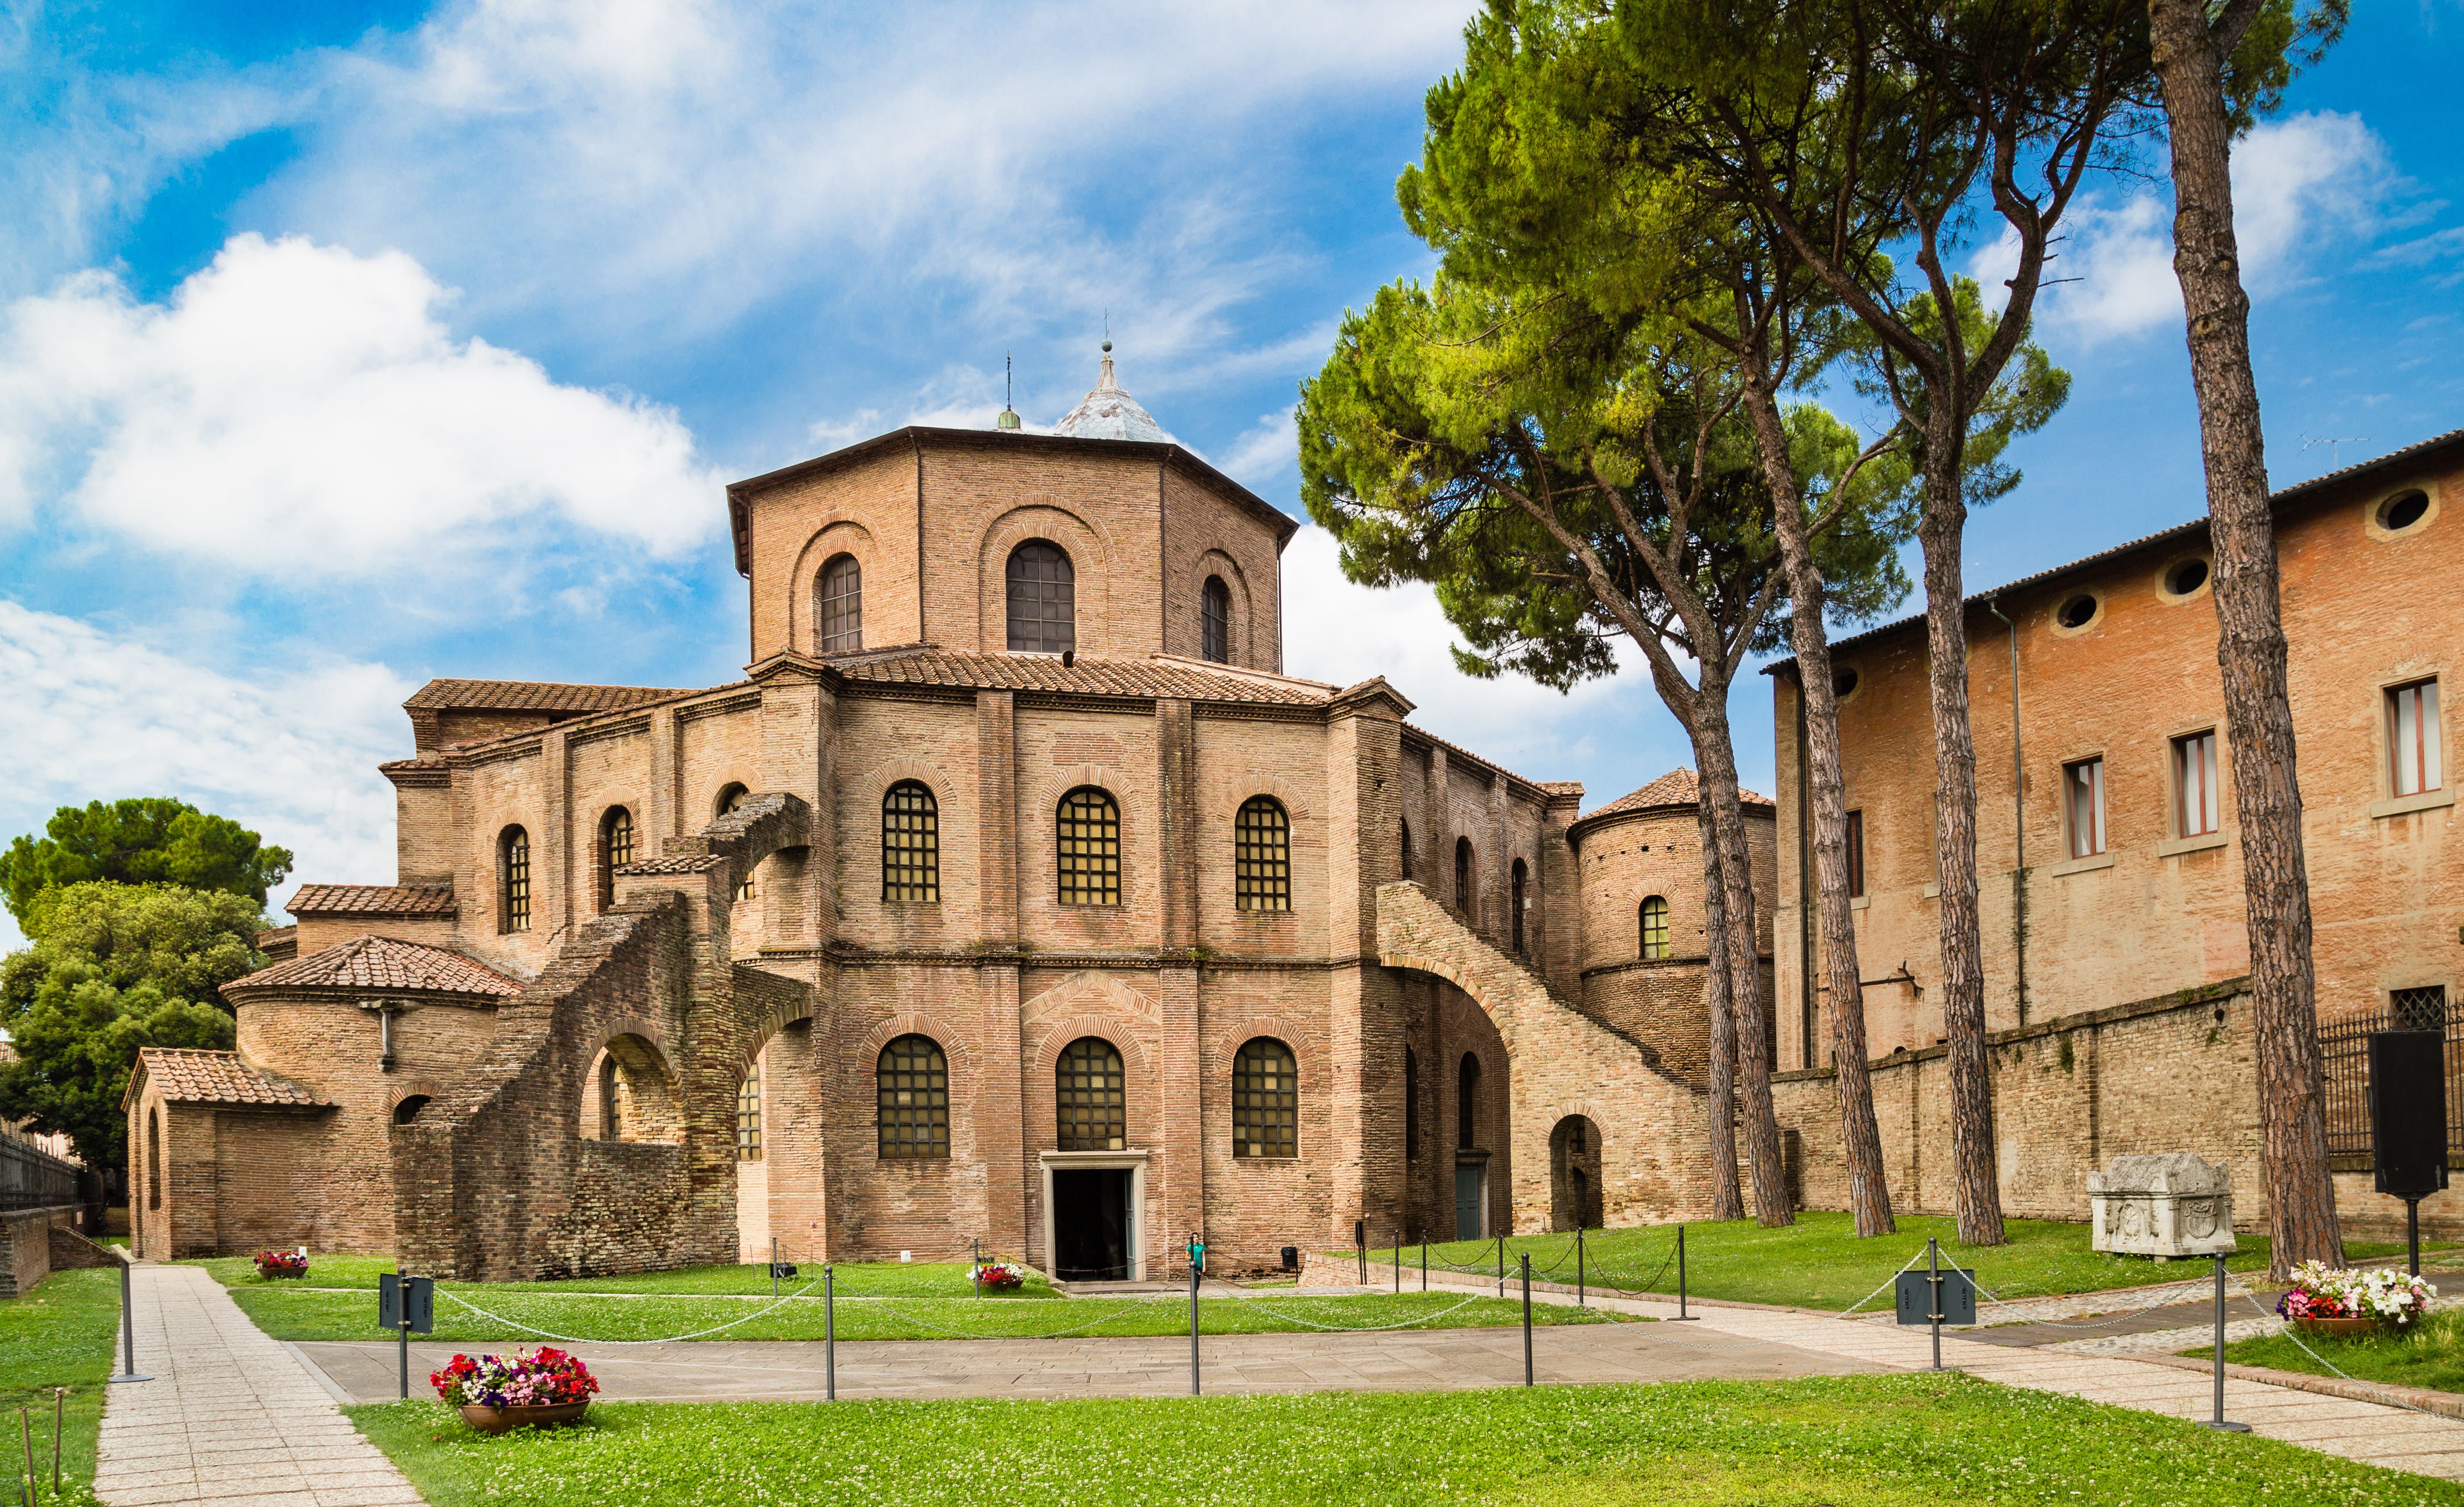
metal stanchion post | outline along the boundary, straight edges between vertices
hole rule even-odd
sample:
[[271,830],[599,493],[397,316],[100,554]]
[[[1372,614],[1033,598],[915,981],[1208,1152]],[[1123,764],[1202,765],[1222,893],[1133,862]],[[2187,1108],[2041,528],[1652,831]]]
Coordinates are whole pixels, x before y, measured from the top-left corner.
[[825,1297],[825,1400],[835,1401],[834,1327],[834,1269],[825,1263],[824,1276]]
[[1578,1306],[1587,1306],[1587,1299],[1584,1271],[1585,1255],[1583,1226],[1578,1222],[1576,1234],[1577,1287]]
[[2213,1321],[2213,1417],[2206,1426],[2216,1431],[2241,1432],[2251,1431],[2249,1424],[2226,1421],[2225,1414],[2226,1285],[2227,1281],[2226,1257],[2222,1253],[2215,1255]]
[[29,1408],[21,1407],[20,1417],[25,1467],[25,1499],[29,1507],[33,1507],[37,1494],[36,1474],[32,1438],[30,1411]]
[[1677,1228],[1676,1260],[1678,1277],[1678,1294],[1680,1304],[1679,1321],[1697,1321],[1687,1311],[1687,1289],[1685,1226],[1681,1223]]
[[1191,1266],[1190,1296],[1190,1369],[1191,1396],[1200,1395],[1201,1387],[1199,1339],[1199,1287],[1201,1269],[1194,1260]]
[[124,1362],[122,1373],[109,1378],[109,1383],[127,1383],[152,1380],[152,1376],[138,1372],[135,1360],[133,1300],[133,1260],[121,1258],[121,1321]]
[[1940,1275],[1937,1237],[1928,1237],[1929,1325],[1932,1349],[1932,1370],[1942,1370],[1940,1335],[1942,1317],[1942,1278]]
[[407,1292],[403,1301],[403,1310],[398,1320],[398,1395],[401,1400],[408,1400],[407,1335],[410,1331],[409,1300]]
[[1522,1289],[1522,1315],[1524,1335],[1525,1383],[1527,1387],[1534,1385],[1529,1257],[1528,1251],[1520,1258]]
[[2420,1238],[2418,1219],[2418,1210],[2420,1199],[2416,1197],[2407,1197],[2409,1266],[2409,1275],[2416,1278],[2420,1277]]
[[774,1235],[771,1241],[770,1261],[770,1277],[772,1284],[772,1296],[775,1300],[778,1297],[779,1281],[778,1238]]
[[53,1469],[53,1494],[55,1500],[61,1494],[61,1449],[63,1432],[65,1387],[55,1387],[55,1436],[52,1453]]
[[1420,1287],[1423,1292],[1427,1292],[1427,1243],[1425,1234],[1420,1244]]
[[1503,1296],[1505,1272],[1506,1237],[1502,1231],[1497,1239],[1496,1270],[1499,1294]]
[[1398,1228],[1395,1231],[1394,1270],[1394,1285],[1396,1294],[1399,1296],[1401,1288],[1400,1253],[1400,1232]]
[[980,1261],[980,1236],[973,1240],[973,1255],[971,1260],[971,1280],[974,1286],[974,1296],[979,1299],[981,1295]]

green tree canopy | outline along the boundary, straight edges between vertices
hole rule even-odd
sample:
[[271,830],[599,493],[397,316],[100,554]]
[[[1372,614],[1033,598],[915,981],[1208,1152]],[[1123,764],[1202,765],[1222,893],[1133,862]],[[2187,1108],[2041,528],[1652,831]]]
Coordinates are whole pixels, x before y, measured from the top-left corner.
[[135,797],[56,810],[42,840],[20,835],[0,857],[0,897],[31,936],[30,911],[45,889],[100,881],[130,885],[166,885],[200,890],[220,890],[264,905],[269,889],[290,872],[294,855],[283,847],[263,845],[258,833],[170,797]]
[[252,901],[224,891],[90,881],[46,891],[27,923],[33,946],[0,963],[0,1027],[10,1036],[17,1059],[0,1066],[0,1118],[31,1120],[40,1131],[68,1133],[81,1157],[99,1169],[119,1167],[124,1156],[124,1125],[120,1103],[139,1049],[149,1046],[230,1049],[234,1039],[234,1017],[216,992],[219,985],[265,965],[253,944],[265,920]]

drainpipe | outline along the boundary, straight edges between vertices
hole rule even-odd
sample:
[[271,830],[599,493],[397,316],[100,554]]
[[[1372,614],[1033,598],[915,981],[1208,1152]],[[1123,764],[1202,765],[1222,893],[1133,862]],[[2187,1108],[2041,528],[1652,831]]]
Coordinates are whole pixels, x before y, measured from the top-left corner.
[[2014,864],[2013,876],[2013,928],[2016,981],[2015,998],[2018,1027],[2028,1024],[2027,921],[2026,917],[2024,824],[2025,815],[2018,638],[2015,623],[2000,612],[1997,601],[1990,597],[1983,604],[2010,629],[2011,666],[2011,707],[2013,762]]
[[1817,1065],[1814,1039],[1817,1014],[1815,978],[1815,900],[1811,843],[1810,774],[1810,738],[1801,665],[1793,677],[1797,682],[1795,715],[1799,841],[1798,846],[1801,976],[1801,1066],[1810,1071]]

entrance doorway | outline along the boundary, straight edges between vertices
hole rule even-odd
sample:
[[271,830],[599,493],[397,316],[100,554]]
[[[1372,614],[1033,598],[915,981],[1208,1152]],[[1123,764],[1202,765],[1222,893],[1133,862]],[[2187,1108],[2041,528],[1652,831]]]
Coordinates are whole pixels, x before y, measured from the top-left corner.
[[1483,1168],[1476,1164],[1461,1164],[1456,1168],[1455,1211],[1456,1238],[1460,1240],[1479,1239],[1484,1236],[1482,1187]]
[[1116,1281],[1129,1279],[1131,1261],[1129,1216],[1132,1203],[1132,1168],[1054,1168],[1051,1175],[1055,1278],[1066,1281]]

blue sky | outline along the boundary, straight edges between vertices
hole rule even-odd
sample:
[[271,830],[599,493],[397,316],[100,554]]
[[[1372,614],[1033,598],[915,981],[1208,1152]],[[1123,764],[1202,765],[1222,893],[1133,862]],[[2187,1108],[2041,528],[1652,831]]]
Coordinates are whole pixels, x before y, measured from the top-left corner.
[[[399,701],[430,675],[709,685],[740,669],[742,593],[726,551],[721,485],[908,422],[989,424],[1012,352],[1022,413],[1047,424],[1085,392],[1108,315],[1126,383],[1174,434],[1282,507],[1298,512],[1289,407],[1346,307],[1429,264],[1394,211],[1392,181],[1418,149],[1421,91],[1459,59],[1463,9],[1404,2],[876,7],[726,6],[683,0],[475,0],[440,6],[0,4],[0,836],[33,828],[59,802],[171,792],[243,819],[300,853],[300,879],[391,879],[391,795],[372,766],[409,750]],[[2347,40],[2244,146],[2236,168],[2274,479],[2288,483],[2455,426],[2464,207],[2443,88],[2464,63],[2464,7],[2395,0],[2365,8]],[[2108,181],[2078,217],[2039,334],[2077,379],[2068,409],[2016,449],[2026,484],[1970,526],[1969,581],[1985,586],[2194,515],[2204,505],[2161,185]],[[1305,529],[1286,558],[1290,670],[1340,682],[1382,672],[1421,704],[1424,724],[1537,778],[1582,778],[1596,803],[1690,759],[1640,674],[1559,694],[1458,676],[1425,592],[1368,593],[1341,582],[1323,535]],[[1749,784],[1771,777],[1767,693],[1750,676],[1735,711]]]

